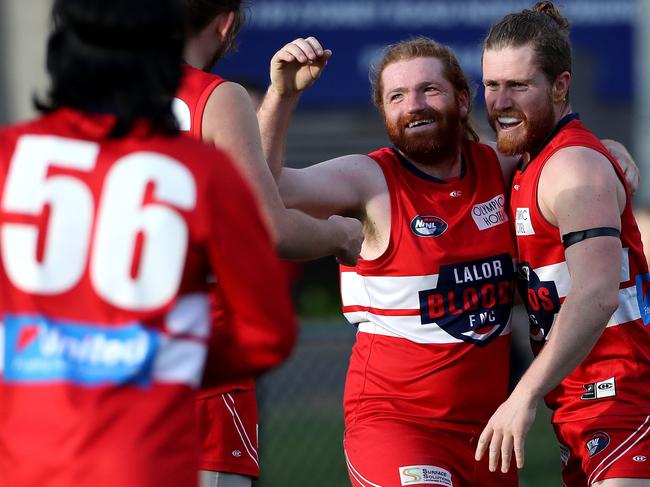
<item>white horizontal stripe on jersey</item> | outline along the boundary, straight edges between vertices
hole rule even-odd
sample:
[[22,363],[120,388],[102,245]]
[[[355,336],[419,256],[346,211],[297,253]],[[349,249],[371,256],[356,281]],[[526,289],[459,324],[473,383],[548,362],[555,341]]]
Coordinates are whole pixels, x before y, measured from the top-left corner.
[[[556,285],[558,294],[560,298],[567,296],[571,287],[571,280],[568,268],[567,263],[564,261],[559,263],[540,267],[534,270],[541,281],[554,281]],[[629,263],[629,248],[622,249],[621,268],[621,272],[620,283],[627,282],[630,278],[631,273]]]
[[438,274],[419,276],[363,276],[353,272],[341,272],[341,291],[343,306],[355,306],[374,307],[384,309],[420,309],[419,291],[437,288]]
[[195,293],[182,296],[176,303],[172,309],[166,315],[165,323],[167,331],[172,335],[187,335],[201,339],[207,339],[210,332],[210,305],[208,297],[205,293]]
[[[404,338],[416,343],[425,344],[439,344],[462,343],[463,341],[454,337],[435,324],[430,324],[422,325],[419,316],[387,316],[372,314],[374,313],[364,312],[365,321],[358,323],[358,330],[365,333]],[[508,323],[501,332],[501,336],[511,334],[511,318]],[[346,318],[352,322],[356,322],[353,315],[357,315],[359,313],[345,313]]]
[[637,290],[636,286],[631,286],[631,287],[619,290],[619,306],[610,319],[607,325],[608,327],[636,320],[641,318],[641,314],[639,308],[637,298]]
[[205,343],[193,340],[173,339],[162,335],[160,341],[160,346],[153,365],[153,378],[154,382],[163,383],[181,383],[193,387],[198,387],[201,380],[207,354],[207,347]]

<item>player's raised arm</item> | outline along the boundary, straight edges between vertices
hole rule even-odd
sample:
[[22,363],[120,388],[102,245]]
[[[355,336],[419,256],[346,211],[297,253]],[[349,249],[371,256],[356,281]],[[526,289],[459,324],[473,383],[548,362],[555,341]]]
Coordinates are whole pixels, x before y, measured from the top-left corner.
[[234,83],[224,83],[210,95],[203,117],[203,134],[213,134],[209,140],[226,150],[256,188],[271,226],[275,233],[277,249],[281,257],[299,260],[307,260],[333,254],[342,261],[349,264],[355,263],[359,253],[362,240],[361,224],[354,219],[344,218],[319,220],[297,211],[290,211],[286,209],[281,199],[274,179],[267,165],[262,149],[256,115],[249,97],[242,87]]

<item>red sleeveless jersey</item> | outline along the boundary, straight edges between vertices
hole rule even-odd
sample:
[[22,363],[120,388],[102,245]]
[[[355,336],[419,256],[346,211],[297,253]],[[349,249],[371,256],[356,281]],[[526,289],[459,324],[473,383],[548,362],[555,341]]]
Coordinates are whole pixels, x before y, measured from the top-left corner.
[[[154,136],[146,124],[138,124],[126,138],[107,138],[113,119],[109,116],[91,116],[69,109],[59,109],[33,122],[0,130],[0,303],[2,310],[0,333],[0,484],[7,486],[175,487],[196,485],[198,448],[193,405],[205,362],[210,327],[207,276],[217,274],[227,303],[238,310],[233,327],[216,332],[224,342],[211,374],[224,380],[260,372],[281,360],[267,355],[269,339],[290,343],[296,330],[276,325],[277,318],[288,324],[293,318],[289,296],[277,286],[266,289],[267,280],[282,279],[281,269],[252,193],[226,155],[184,136]],[[228,336],[245,334],[246,346],[235,346]],[[220,169],[204,164],[213,159]],[[249,253],[256,253],[255,263],[250,262]]]
[[[204,72],[184,63],[182,80],[174,101],[173,109],[181,130],[190,134],[198,140],[202,140],[202,118],[208,98],[217,87],[226,80],[216,75]],[[202,389],[197,393],[199,397],[206,397],[234,390],[255,390],[255,383],[253,379],[246,379],[206,389]],[[225,325],[228,321],[227,312],[220,303],[219,290],[212,298],[213,319],[216,326]]]
[[390,193],[391,221],[390,238],[386,252],[374,261],[360,260],[356,267],[341,267],[341,289],[344,315],[360,329],[351,359],[345,393],[346,423],[381,415],[429,423],[439,421],[474,423],[485,422],[505,398],[508,384],[511,310],[514,287],[514,244],[507,214],[503,179],[496,155],[491,148],[468,141],[463,146],[463,175],[443,182],[422,173],[390,147],[370,154],[382,170]]
[[[650,319],[649,284],[647,265],[643,252],[640,235],[632,213],[629,190],[626,185],[627,203],[621,217],[622,262],[618,308],[609,321],[602,335],[587,358],[545,398],[547,405],[554,410],[553,422],[582,420],[604,415],[633,415],[650,409],[650,329],[646,325]],[[515,222],[519,267],[518,277],[530,319],[531,341],[535,353],[539,352],[548,337],[561,306],[571,287],[571,281],[558,228],[550,224],[539,211],[537,189],[541,173],[548,159],[560,149],[575,146],[587,147],[601,153],[610,160],[621,181],[625,180],[618,165],[596,137],[573,115],[561,121],[553,138],[525,169],[516,171],[511,197],[511,217]]]

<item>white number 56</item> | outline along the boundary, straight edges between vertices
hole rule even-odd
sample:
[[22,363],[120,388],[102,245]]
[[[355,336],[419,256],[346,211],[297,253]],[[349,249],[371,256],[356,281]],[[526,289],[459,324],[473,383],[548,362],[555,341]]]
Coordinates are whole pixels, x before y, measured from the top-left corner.
[[[99,144],[53,136],[30,135],[19,138],[8,172],[1,204],[4,212],[16,215],[21,222],[5,222],[0,229],[0,243],[3,262],[9,278],[19,289],[30,293],[48,295],[66,292],[80,282],[87,267],[93,288],[103,299],[116,306],[131,310],[146,310],[162,306],[175,295],[182,277],[188,244],[188,227],[177,210],[192,210],[196,204],[196,184],[193,176],[187,168],[171,157],[153,152],[138,152],[127,155],[114,162],[105,176],[96,214],[91,189],[73,172],[89,172],[95,168],[99,152]],[[49,218],[42,237],[43,254],[38,256],[39,230],[36,218],[49,207]],[[48,175],[50,168],[63,169],[58,174]],[[148,186],[152,196],[150,201],[144,201]],[[138,239],[141,251],[136,255]]]

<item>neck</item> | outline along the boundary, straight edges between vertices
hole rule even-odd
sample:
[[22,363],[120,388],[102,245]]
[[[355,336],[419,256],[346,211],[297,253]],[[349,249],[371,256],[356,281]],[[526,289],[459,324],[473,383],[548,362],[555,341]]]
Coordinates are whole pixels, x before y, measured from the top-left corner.
[[188,64],[197,69],[203,70],[207,71],[213,67],[208,65],[210,62],[212,54],[206,51],[205,47],[205,43],[200,40],[202,39],[195,37],[193,38],[188,38],[185,45],[183,53],[183,60]]
[[[552,131],[547,134],[547,138],[554,131],[560,121],[566,116],[572,113],[572,110],[568,101],[564,101],[555,111],[554,123]],[[530,162],[532,158],[532,154],[542,149],[542,147],[538,147],[532,153],[531,151],[525,152],[522,156],[522,167],[526,167]],[[546,143],[549,141],[545,141],[545,145]]]
[[404,157],[419,170],[430,176],[440,179],[446,179],[460,177],[462,170],[461,146],[459,143],[456,149],[450,154],[442,156],[437,156],[434,164],[428,162],[420,162],[412,158],[400,151],[400,154]]

